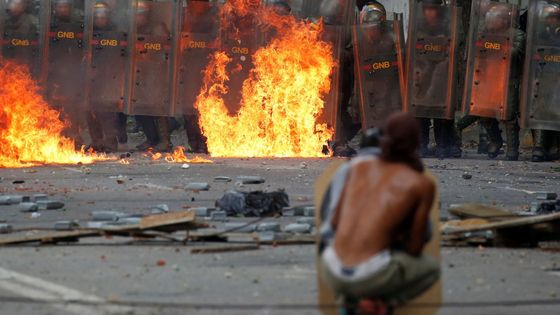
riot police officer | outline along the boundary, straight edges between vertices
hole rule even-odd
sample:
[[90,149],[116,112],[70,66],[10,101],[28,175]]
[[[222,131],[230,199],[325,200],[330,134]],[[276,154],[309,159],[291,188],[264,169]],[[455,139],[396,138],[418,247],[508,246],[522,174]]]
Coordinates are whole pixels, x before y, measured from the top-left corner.
[[404,41],[401,36],[402,22],[398,21],[387,22],[387,14],[384,6],[376,1],[370,1],[360,11],[358,23],[354,29],[354,52],[357,92],[360,105],[362,120],[362,130],[382,126],[385,119],[395,112],[402,110],[402,99],[401,88],[403,53],[398,47],[404,47]]
[[[534,144],[532,156],[532,161],[537,162],[550,161],[560,159],[560,131],[538,130],[533,130],[533,140]],[[552,4],[544,7],[542,15],[544,18],[545,27],[538,35],[540,40],[544,45],[556,47],[560,47],[560,4]],[[554,102],[553,98],[548,101]],[[560,104],[555,104],[553,105],[560,106]]]
[[[512,161],[518,160],[519,156],[519,136],[520,128],[518,123],[519,109],[519,84],[520,78],[525,46],[525,33],[519,29],[515,29],[515,32],[511,49],[512,58],[509,66],[510,70],[510,75],[508,83],[508,92],[507,105],[512,115],[501,121],[505,127],[507,147],[506,154],[506,159]],[[507,5],[503,4],[494,4],[487,12],[485,16],[485,32],[489,34],[498,34],[512,27],[511,22],[511,14]],[[503,140],[498,120],[486,117],[481,119],[482,124],[488,132],[489,142],[488,151],[488,155],[491,159],[497,157],[503,145]],[[494,82],[486,82],[483,84],[491,84]],[[488,68],[486,71],[490,72],[493,71]]]
[[77,147],[81,147],[83,140],[81,136],[81,130],[85,119],[84,110],[82,106],[84,98],[83,92],[84,66],[83,34],[84,20],[84,13],[80,8],[74,7],[74,0],[53,0],[49,37],[49,66],[47,83],[49,100],[53,106],[62,108],[63,120],[70,122],[70,127],[65,130],[65,135],[73,139]]
[[182,29],[182,40],[196,41],[205,43],[202,45],[192,45],[192,47],[187,43],[181,44],[182,50],[182,65],[180,71],[179,80],[180,84],[178,88],[179,98],[185,108],[185,129],[187,136],[190,150],[195,153],[208,153],[207,140],[204,136],[199,122],[199,115],[197,110],[194,105],[203,83],[202,73],[205,69],[208,61],[208,57],[214,50],[212,43],[216,40],[218,27],[217,24],[217,12],[207,0],[199,0],[197,1],[188,1],[184,9],[184,17]]
[[[151,148],[157,151],[170,151],[172,147],[169,122],[168,117],[161,117],[141,115],[136,115],[136,121],[141,127],[147,139],[145,142],[137,146],[138,150],[144,151]],[[153,23],[151,15],[151,1],[147,0],[140,0],[137,4],[137,9],[135,18],[136,22],[137,33],[139,36],[144,35],[149,35],[170,36],[170,30],[162,23]],[[153,104],[154,106],[158,106],[160,104]]]
[[[421,128],[421,143],[420,152],[421,156],[426,157],[434,154],[429,148],[429,143],[431,122],[433,121],[434,136],[436,144],[436,149],[435,153],[438,158],[455,157],[460,157],[462,153],[456,142],[453,119],[440,119],[418,118]],[[447,80],[445,74],[448,70],[448,59],[443,59],[439,61],[423,61],[416,64],[415,70],[418,74],[414,83],[418,88],[415,90],[416,96],[428,99],[435,99],[442,102],[447,92],[442,94],[441,89],[447,87],[447,83],[441,80]],[[450,22],[442,15],[442,11],[443,0],[422,0],[423,8],[422,12],[424,23],[418,31],[418,38],[428,37],[435,38],[444,38],[449,37],[449,29],[446,24]],[[452,81],[456,78],[450,78]]]
[[[92,110],[88,112],[87,119],[89,133],[92,141],[88,149],[91,149],[97,152],[101,152],[110,153],[118,151],[119,127],[121,120],[118,113],[114,112],[107,112],[99,110],[100,104],[91,103],[90,106]],[[104,2],[97,2],[93,9],[93,32],[112,31],[116,28],[112,20],[112,14],[111,7]],[[105,84],[111,84],[111,81],[105,81],[101,78],[97,78],[99,82],[105,82]],[[90,91],[97,94],[100,91]]]
[[28,12],[28,0],[9,0],[7,4],[7,10],[8,17],[5,22],[4,27],[4,31],[9,32],[13,32],[19,34],[30,34],[36,31],[36,25],[37,21]]

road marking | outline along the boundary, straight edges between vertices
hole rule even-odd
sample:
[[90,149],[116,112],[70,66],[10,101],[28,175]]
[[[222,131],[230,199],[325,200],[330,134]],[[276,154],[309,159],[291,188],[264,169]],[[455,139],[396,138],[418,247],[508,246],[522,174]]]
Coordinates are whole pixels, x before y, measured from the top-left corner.
[[106,300],[94,295],[89,294],[57,284],[23,274],[0,267],[0,289],[28,298],[35,300],[48,302],[52,300],[52,303],[46,303],[50,306],[71,314],[90,315],[125,313],[130,312],[129,308],[117,306],[93,306],[70,304],[61,304],[60,301],[73,301],[98,302],[103,304]]

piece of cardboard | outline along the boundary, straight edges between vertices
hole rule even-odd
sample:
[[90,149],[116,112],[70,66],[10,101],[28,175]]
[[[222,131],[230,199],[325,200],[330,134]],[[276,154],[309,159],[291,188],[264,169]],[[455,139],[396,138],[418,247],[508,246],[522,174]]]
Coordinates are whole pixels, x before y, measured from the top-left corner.
[[[394,315],[435,315],[439,310],[442,300],[442,281],[440,280],[431,288],[423,294],[409,303],[410,307],[405,306],[401,307],[395,311]],[[440,207],[439,192],[436,188],[433,206],[431,210],[432,232],[432,239],[425,247],[424,252],[429,255],[435,257],[441,261],[440,232]],[[315,185],[315,201],[318,209],[322,209],[320,206],[332,178],[338,169],[344,162],[343,160],[333,162],[318,179]],[[337,299],[335,295],[322,280],[319,273],[317,273],[318,289],[318,304],[324,306],[331,306],[337,304]],[[338,309],[330,307],[326,307],[321,310],[323,315],[338,315]],[[430,173],[426,171],[426,176],[430,178],[437,186],[437,179]],[[414,308],[413,304],[433,305],[433,307],[428,307]],[[321,227],[321,218],[319,214],[317,216],[317,226]],[[320,259],[318,255],[317,260],[317,270],[319,270]],[[316,243],[319,244],[319,235]]]

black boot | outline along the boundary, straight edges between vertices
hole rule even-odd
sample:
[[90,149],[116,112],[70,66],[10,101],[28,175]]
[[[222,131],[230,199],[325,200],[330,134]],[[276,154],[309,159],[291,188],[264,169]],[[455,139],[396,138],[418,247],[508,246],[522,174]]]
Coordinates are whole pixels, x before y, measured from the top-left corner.
[[544,149],[545,145],[545,137],[544,133],[546,133],[542,130],[532,130],[531,129],[533,140],[532,162],[544,162],[546,158]]
[[520,142],[519,138],[520,128],[517,119],[510,121],[504,121],[506,133],[507,150],[506,153],[506,160],[511,161],[517,161],[519,158],[519,150]]
[[503,145],[503,140],[499,126],[499,122],[495,119],[485,118],[480,120],[487,132],[489,140],[488,149],[488,158],[494,159],[498,156]]
[[153,148],[158,152],[170,152],[173,146],[171,142],[171,135],[170,130],[169,121],[168,117],[158,117],[156,123],[157,123],[158,131],[159,143]]
[[156,146],[159,142],[158,130],[156,123],[156,117],[150,116],[136,116],[136,121],[138,126],[142,128],[146,137],[146,141],[135,148],[141,151],[145,151]]
[[489,143],[488,135],[485,129],[481,124],[479,127],[479,140],[477,152],[479,154],[488,154],[488,149]]

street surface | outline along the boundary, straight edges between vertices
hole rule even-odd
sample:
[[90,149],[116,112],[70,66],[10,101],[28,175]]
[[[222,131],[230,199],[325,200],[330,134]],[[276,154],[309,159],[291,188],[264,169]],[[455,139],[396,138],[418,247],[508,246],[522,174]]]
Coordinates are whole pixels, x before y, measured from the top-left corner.
[[[21,246],[0,248],[0,314],[276,314],[319,314],[314,307],[317,295],[314,246],[263,247],[258,251],[197,255],[190,254],[190,249],[205,244],[183,244],[160,241],[130,243],[130,239],[99,239],[83,239],[79,244],[48,246]],[[66,203],[63,210],[41,211],[39,218],[20,212],[17,206],[0,206],[0,220],[19,228],[51,228],[58,220],[79,220],[82,225],[88,223],[92,210],[112,210],[138,214],[149,214],[154,205],[167,204],[172,212],[198,206],[210,207],[229,189],[254,190],[286,189],[292,205],[309,205],[313,203],[314,181],[333,160],[329,159],[212,159],[214,164],[190,164],[190,168],[184,170],[183,165],[151,160],[135,153],[127,165],[111,162],[87,166],[53,166],[0,170],[0,194],[21,194],[45,193]],[[521,306],[511,304],[489,307],[481,304],[490,302],[539,300],[560,301],[560,254],[533,249],[443,248],[444,299],[446,303],[464,302],[473,304],[442,308],[440,314],[482,314],[486,315],[545,314],[559,314],[560,304]],[[473,202],[495,205],[511,211],[525,211],[533,199],[532,191],[559,191],[560,164],[492,161],[471,152],[462,160],[426,160],[427,167],[439,178],[442,204],[441,218],[449,218],[447,210],[450,204]],[[241,175],[263,176],[267,181],[262,185],[236,186],[235,178]],[[192,182],[209,182],[211,191],[196,193],[184,191],[185,185]],[[228,176],[234,179],[231,183],[214,183],[215,176]],[[284,217],[279,219],[266,219],[284,224],[295,222],[295,218]],[[305,308],[287,309],[281,305],[309,305]],[[52,301],[71,300],[83,303],[57,304]],[[462,179],[464,172],[473,175],[471,180]],[[107,302],[122,302],[127,305],[107,305]],[[28,299],[33,299],[42,303],[29,303]],[[231,221],[250,221],[250,219],[234,219]]]

